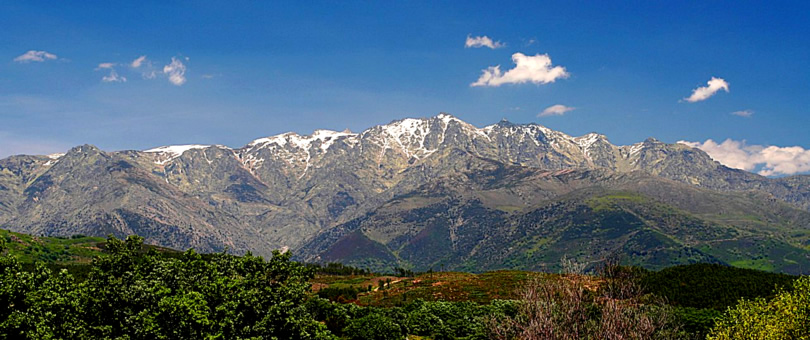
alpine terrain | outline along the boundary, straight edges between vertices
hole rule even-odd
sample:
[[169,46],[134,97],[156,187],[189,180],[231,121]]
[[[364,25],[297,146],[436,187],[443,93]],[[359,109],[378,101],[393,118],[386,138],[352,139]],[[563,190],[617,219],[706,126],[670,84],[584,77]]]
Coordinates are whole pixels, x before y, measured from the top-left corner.
[[699,149],[650,139],[631,145],[617,146],[595,132],[577,138],[536,124],[517,125],[506,121],[480,128],[444,113],[428,118],[399,120],[358,133],[318,130],[307,136],[290,133],[257,139],[238,149],[215,145],[166,146],[143,151],[103,151],[91,145],[77,146],[63,154],[45,156],[19,155],[0,160],[0,228],[37,235],[64,236],[79,234],[95,236],[139,234],[152,244],[176,248],[268,255],[275,249],[290,249],[298,259],[309,261],[336,261],[380,270],[397,266],[421,270],[445,268],[478,271],[504,268],[555,269],[563,255],[589,264],[616,253],[629,263],[655,268],[684,263],[707,262],[794,273],[810,270],[810,176],[768,178],[721,165]]

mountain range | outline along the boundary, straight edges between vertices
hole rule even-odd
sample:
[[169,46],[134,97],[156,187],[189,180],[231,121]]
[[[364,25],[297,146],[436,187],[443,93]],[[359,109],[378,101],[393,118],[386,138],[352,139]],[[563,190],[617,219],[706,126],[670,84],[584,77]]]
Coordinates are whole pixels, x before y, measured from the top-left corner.
[[359,133],[318,130],[308,136],[290,133],[257,139],[240,148],[212,145],[166,146],[143,151],[103,151],[91,145],[76,146],[62,155],[19,155],[0,160],[0,227],[37,235],[142,235],[149,243],[175,248],[268,255],[275,249],[292,250],[298,259],[309,261],[336,261],[377,269],[399,266],[421,270],[445,268],[477,271],[504,268],[555,270],[563,256],[590,264],[615,253],[630,263],[656,268],[678,263],[711,262],[786,272],[803,272],[810,268],[810,176],[768,178],[721,165],[699,149],[652,139],[626,146],[612,145],[604,135],[592,133],[577,138],[536,124],[514,124],[506,121],[480,128],[444,113],[428,118],[410,118],[372,127]]

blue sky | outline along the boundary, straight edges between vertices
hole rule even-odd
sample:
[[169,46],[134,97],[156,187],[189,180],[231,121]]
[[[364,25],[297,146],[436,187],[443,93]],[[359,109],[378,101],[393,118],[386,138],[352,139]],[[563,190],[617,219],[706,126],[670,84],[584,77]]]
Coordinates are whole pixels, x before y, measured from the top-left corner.
[[[425,117],[445,111],[480,127],[506,118],[517,123],[535,122],[576,136],[594,131],[607,135],[614,144],[630,144],[652,136],[667,142],[691,141],[722,162],[753,171],[783,169],[767,174],[776,175],[810,171],[809,109],[810,105],[810,5],[806,2],[573,2],[477,3],[447,2],[172,2],[125,2],[3,1],[0,10],[0,157],[21,153],[54,153],[87,142],[106,150],[141,149],[170,144],[223,144],[237,148],[256,138],[291,131],[307,134],[318,128],[359,130],[405,117]],[[715,93],[694,102],[685,100],[714,77],[724,81]],[[471,86],[491,67],[499,65],[501,73],[487,86]],[[464,46],[468,38],[488,37],[497,48]],[[556,104],[560,114],[540,114]],[[514,73],[516,52],[525,57]],[[134,60],[146,56],[140,67],[133,67]],[[549,73],[559,66],[562,76]]]

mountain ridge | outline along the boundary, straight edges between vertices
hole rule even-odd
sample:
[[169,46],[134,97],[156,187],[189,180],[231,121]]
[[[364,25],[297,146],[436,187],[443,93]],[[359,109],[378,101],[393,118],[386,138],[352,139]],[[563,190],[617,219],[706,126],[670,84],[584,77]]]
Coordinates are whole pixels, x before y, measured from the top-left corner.
[[[0,224],[16,231],[68,236],[79,232],[90,235],[140,233],[156,244],[182,249],[194,247],[202,251],[249,251],[266,255],[273,249],[298,249],[329,229],[360,218],[398,196],[445,177],[480,177],[492,167],[518,172],[598,170],[620,174],[638,172],[700,188],[742,195],[754,192],[807,211],[810,207],[810,175],[772,179],[723,166],[702,151],[682,144],[666,144],[651,138],[631,145],[615,146],[605,136],[595,133],[575,137],[535,124],[515,124],[505,121],[479,128],[445,113],[430,118],[406,118],[370,128],[358,133],[317,130],[310,135],[287,133],[255,139],[239,149],[216,145],[163,146],[142,151],[131,150],[106,152],[89,145],[75,147],[63,155],[41,156],[13,156],[0,160]],[[555,195],[532,192],[529,185],[522,196],[492,192],[492,202],[502,198],[509,209],[522,209],[537,203],[534,198],[551,199]]]

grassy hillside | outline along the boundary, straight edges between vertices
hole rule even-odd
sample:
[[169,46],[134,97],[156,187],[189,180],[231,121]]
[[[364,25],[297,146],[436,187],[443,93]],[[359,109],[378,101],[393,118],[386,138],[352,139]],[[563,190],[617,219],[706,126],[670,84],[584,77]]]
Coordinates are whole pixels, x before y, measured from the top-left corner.
[[[70,237],[56,237],[36,236],[8,231],[0,228],[0,237],[7,243],[5,252],[16,257],[22,264],[31,264],[39,261],[49,265],[65,266],[87,264],[91,262],[94,257],[105,253],[106,238],[81,235],[74,235]],[[142,251],[155,250],[165,256],[171,257],[179,256],[180,252],[169,248],[152,245],[143,245]]]
[[100,237],[89,237],[81,235],[76,235],[69,238],[41,237],[18,233],[8,231],[0,228],[0,238],[4,239],[6,243],[8,253],[16,257],[21,263],[31,263],[40,261],[51,264],[66,264],[89,263],[93,257],[101,254],[105,239]]

